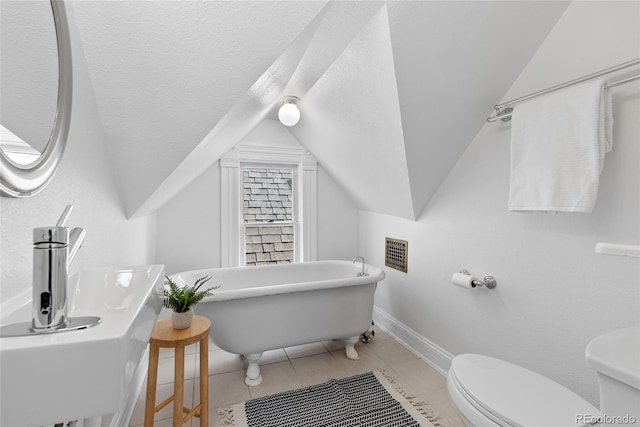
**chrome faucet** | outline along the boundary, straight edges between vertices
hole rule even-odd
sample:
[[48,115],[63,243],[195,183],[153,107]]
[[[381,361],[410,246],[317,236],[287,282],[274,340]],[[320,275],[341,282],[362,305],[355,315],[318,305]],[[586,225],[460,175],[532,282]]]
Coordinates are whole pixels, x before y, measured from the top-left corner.
[[86,235],[86,231],[81,228],[70,229],[64,225],[72,209],[73,205],[68,205],[63,213],[56,226],[33,228],[33,273],[32,330],[40,332],[65,328],[68,322],[67,313],[67,292],[68,268],[78,251]]
[[356,263],[359,259],[362,263],[362,271],[358,273],[357,272],[357,277],[369,276],[369,274],[365,272],[365,260],[362,256],[358,256],[353,259],[353,263]]

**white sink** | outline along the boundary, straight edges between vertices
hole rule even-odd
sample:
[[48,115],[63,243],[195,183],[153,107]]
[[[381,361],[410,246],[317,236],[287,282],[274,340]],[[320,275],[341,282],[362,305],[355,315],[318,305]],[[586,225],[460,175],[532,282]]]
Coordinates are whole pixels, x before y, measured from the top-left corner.
[[[0,426],[39,426],[87,418],[99,415],[118,413],[126,403],[135,372],[143,358],[149,338],[161,308],[160,292],[164,282],[164,267],[159,265],[84,270],[71,276],[69,280],[69,317],[98,316],[102,319],[101,323],[88,329],[18,337],[0,338],[0,387],[1,393]],[[3,313],[2,325],[31,320],[31,306],[30,301],[12,314]]]

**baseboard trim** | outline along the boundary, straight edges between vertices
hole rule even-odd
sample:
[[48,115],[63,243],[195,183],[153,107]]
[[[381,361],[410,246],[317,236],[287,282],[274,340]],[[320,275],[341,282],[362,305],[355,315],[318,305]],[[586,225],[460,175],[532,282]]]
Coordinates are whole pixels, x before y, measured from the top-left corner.
[[405,325],[389,314],[379,308],[374,306],[373,319],[377,326],[378,326],[423,359],[430,365],[446,377],[450,366],[454,356],[436,344]]

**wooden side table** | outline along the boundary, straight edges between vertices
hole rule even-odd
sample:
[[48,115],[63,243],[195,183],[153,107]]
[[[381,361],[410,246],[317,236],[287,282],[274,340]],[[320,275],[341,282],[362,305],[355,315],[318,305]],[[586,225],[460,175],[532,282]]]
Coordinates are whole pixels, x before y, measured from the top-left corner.
[[[170,319],[161,320],[155,325],[150,338],[150,347],[145,410],[144,427],[152,427],[155,413],[159,411],[173,401],[173,427],[180,427],[194,416],[200,418],[200,427],[208,427],[208,339],[210,327],[210,322],[207,318],[200,316],[194,316],[192,325],[188,328],[180,330],[173,328]],[[186,346],[197,342],[200,343],[199,363],[200,367],[200,403],[192,409],[183,406],[184,392],[184,351]],[[155,401],[159,352],[159,347],[175,349],[174,394],[155,407]],[[183,419],[182,413],[187,414]]]

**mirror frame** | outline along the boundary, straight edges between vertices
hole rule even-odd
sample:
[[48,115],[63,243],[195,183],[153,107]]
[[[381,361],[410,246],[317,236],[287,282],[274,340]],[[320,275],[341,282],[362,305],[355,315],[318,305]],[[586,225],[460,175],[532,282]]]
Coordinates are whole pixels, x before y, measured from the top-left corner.
[[72,74],[72,63],[70,37],[67,14],[63,0],[50,0],[54,21],[58,51],[58,65],[59,71],[57,107],[52,131],[47,144],[41,156],[35,161],[26,165],[20,165],[13,161],[0,148],[0,195],[5,196],[22,198],[32,196],[42,191],[51,180],[55,173],[64,152],[69,131],[71,114],[73,81]]

